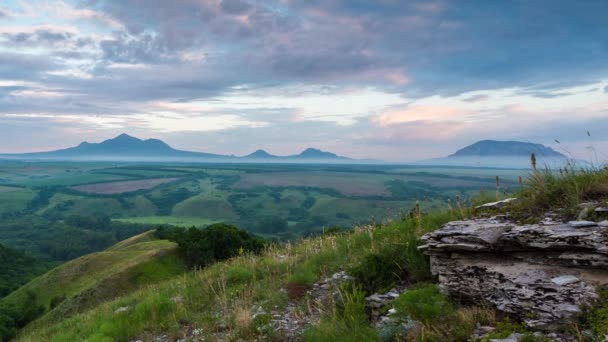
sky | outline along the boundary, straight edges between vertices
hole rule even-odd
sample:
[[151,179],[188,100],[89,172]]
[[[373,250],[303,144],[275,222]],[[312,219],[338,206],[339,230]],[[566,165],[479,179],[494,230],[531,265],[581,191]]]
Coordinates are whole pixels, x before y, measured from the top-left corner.
[[124,132],[142,138],[160,138],[176,148],[214,153],[244,155],[260,148],[282,156],[313,147],[356,158],[372,158],[403,162],[444,156],[481,139],[514,140],[542,143],[587,161],[596,153],[608,161],[608,0],[439,1],[366,0],[0,0],[0,153],[44,151],[73,146],[83,141],[98,142]]

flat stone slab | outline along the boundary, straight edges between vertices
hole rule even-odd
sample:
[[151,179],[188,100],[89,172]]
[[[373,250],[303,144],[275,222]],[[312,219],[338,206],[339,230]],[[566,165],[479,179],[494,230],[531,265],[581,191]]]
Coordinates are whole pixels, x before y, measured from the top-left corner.
[[494,202],[486,203],[482,205],[476,207],[475,209],[497,209],[502,208],[513,202],[517,200],[517,198],[508,198],[503,200]]
[[581,281],[577,277],[570,275],[563,275],[565,276],[561,276],[551,279],[552,280],[550,281],[559,286],[563,286]]
[[520,225],[510,222],[498,222],[490,218],[448,222],[441,229],[424,235],[421,239],[422,245],[418,248],[430,256],[431,270],[438,280],[441,287],[454,297],[473,302],[490,304],[498,310],[521,319],[530,327],[546,330],[560,329],[575,322],[585,307],[594,303],[598,298],[596,286],[608,284],[608,222],[574,221],[567,223]]
[[582,221],[572,221],[568,222],[569,225],[575,228],[590,227],[597,226],[597,224],[596,222],[590,221],[580,220]]

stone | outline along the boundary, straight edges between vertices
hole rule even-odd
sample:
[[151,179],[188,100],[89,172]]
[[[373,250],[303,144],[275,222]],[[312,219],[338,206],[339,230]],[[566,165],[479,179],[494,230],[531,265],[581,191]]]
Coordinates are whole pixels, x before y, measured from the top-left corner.
[[600,227],[604,227],[604,228],[608,227],[608,220],[603,220],[605,221],[598,222],[598,226]]
[[453,297],[469,302],[491,305],[504,313],[523,321],[531,328],[543,330],[554,330],[568,326],[575,322],[585,306],[591,305],[599,298],[595,287],[608,284],[608,232],[600,226],[586,224],[581,226],[559,223],[552,225],[518,225],[512,222],[492,222],[487,218],[450,222],[437,231],[424,235],[421,239],[422,245],[418,248],[430,257],[431,271],[437,277],[440,287]]
[[129,307],[127,306],[123,307],[120,307],[114,311],[115,314],[119,314],[125,312],[129,310]]
[[487,203],[476,207],[475,209],[500,209],[517,200],[517,198],[508,198],[503,200],[494,202]]
[[597,226],[597,223],[592,221],[587,221],[583,220],[581,221],[572,221],[568,222],[569,225],[575,228],[591,227],[596,226]]
[[608,208],[600,207],[597,208],[596,207],[594,211],[600,213],[608,213]]
[[523,334],[516,333],[512,333],[510,336],[504,339],[491,339],[488,341],[493,342],[518,342],[522,335]]
[[576,277],[571,275],[566,275],[562,276],[556,277],[550,280],[556,285],[563,286],[578,282],[580,280]]

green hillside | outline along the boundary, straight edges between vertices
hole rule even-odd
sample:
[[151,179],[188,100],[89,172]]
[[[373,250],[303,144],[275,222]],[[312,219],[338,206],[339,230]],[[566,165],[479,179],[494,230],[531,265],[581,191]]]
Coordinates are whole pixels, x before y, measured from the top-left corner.
[[[7,298],[32,302],[32,292],[37,295],[36,302],[48,308],[56,297],[65,295],[66,299],[39,319],[21,329],[16,337],[17,341],[144,341],[190,339],[235,341],[266,340],[283,340],[287,338],[272,325],[275,315],[290,310],[295,317],[307,317],[311,303],[304,294],[315,283],[344,270],[355,278],[350,286],[340,288],[341,302],[336,299],[324,304],[324,311],[301,333],[304,341],[467,341],[478,324],[495,326],[498,330],[491,336],[506,337],[513,332],[529,333],[525,327],[498,315],[492,308],[458,304],[441,294],[433,282],[428,260],[418,249],[420,236],[436,229],[446,222],[471,217],[474,205],[498,199],[498,194],[473,200],[470,207],[455,201],[448,211],[430,211],[431,203],[422,203],[410,212],[405,212],[398,218],[345,231],[337,230],[298,242],[268,245],[260,255],[243,252],[231,259],[185,273],[177,257],[182,246],[158,239],[151,232],[128,239],[103,252],[82,257],[66,264],[29,283]],[[608,205],[608,169],[560,175],[549,172],[535,172],[523,188],[513,195],[521,197],[510,209],[514,218],[522,222],[540,219],[548,209],[559,208],[564,220],[574,219],[578,204],[591,199]],[[409,288],[398,305],[421,324],[413,336],[399,339],[399,330],[381,333],[392,334],[389,339],[379,336],[381,332],[370,326],[366,310],[365,297],[375,293],[382,293],[404,281]],[[608,312],[608,296],[593,309],[594,316],[585,316],[580,324],[594,332],[603,332],[608,321],[601,312]]]
[[[150,231],[123,241],[104,251],[83,256],[59,266],[29,282],[2,300],[0,305],[7,307],[19,307],[24,303],[39,308],[43,314],[32,326],[57,323],[73,315],[84,311],[97,305],[133,291],[141,287],[150,285],[183,273],[185,269],[183,262],[176,254],[176,243],[156,239],[152,231]],[[33,293],[35,300],[30,300]]]

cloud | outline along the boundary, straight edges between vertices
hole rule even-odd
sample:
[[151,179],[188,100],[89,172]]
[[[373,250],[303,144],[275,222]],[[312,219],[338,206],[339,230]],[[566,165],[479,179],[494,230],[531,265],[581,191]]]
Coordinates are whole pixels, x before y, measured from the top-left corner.
[[[605,96],[608,91],[608,48],[601,38],[608,36],[604,15],[608,10],[608,2],[588,1],[583,4],[544,0],[528,3],[514,11],[514,2],[465,2],[457,5],[447,1],[249,0],[149,0],[144,7],[140,0],[80,0],[76,2],[57,0],[22,1],[10,8],[10,19],[0,27],[0,79],[16,83],[0,85],[0,114],[42,114],[45,120],[69,127],[69,134],[94,134],[98,131],[134,127],[144,135],[187,136],[209,142],[207,138],[183,130],[202,131],[221,142],[226,150],[257,142],[263,134],[266,146],[281,145],[280,133],[298,131],[297,139],[286,144],[285,149],[308,145],[331,146],[343,152],[372,151],[371,146],[378,146],[387,154],[414,143],[414,139],[441,144],[460,143],[481,135],[516,135],[520,125],[544,126],[575,116],[582,120],[597,120],[606,115]],[[80,124],[65,118],[87,117]]]
[[393,108],[387,110],[372,118],[372,122],[380,126],[385,126],[402,123],[415,122],[440,122],[461,121],[467,116],[468,112],[462,109],[445,106],[427,105],[415,105]]

